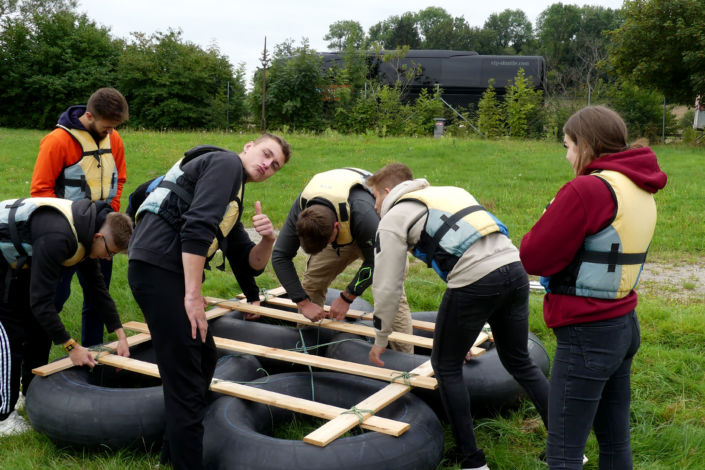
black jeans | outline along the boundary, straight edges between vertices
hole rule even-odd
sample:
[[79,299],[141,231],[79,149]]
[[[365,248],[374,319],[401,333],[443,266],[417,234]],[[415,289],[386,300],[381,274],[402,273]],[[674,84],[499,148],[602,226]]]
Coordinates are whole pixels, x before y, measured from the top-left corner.
[[632,468],[632,459],[630,443],[630,372],[632,360],[640,345],[640,332],[636,314],[633,310],[629,314],[613,319],[565,326],[553,329],[557,339],[557,346],[551,377],[549,404],[549,422],[547,446],[547,461],[550,469],[582,469],[582,459],[589,432],[593,428],[600,447],[599,470],[628,470]]
[[462,378],[464,357],[487,321],[491,326],[500,360],[505,368],[527,392],[545,423],[548,423],[548,381],[541,371],[531,359],[528,350],[528,308],[529,286],[528,276],[519,261],[501,267],[470,285],[455,289],[447,289],[439,308],[434,335],[434,344],[431,358],[445,412],[448,418],[458,447],[463,457],[461,467],[479,467],[486,463],[482,450],[477,448],[470,409],[470,397]]
[[[32,312],[30,304],[30,287],[31,273],[29,269],[19,270],[10,282],[9,286],[5,285],[6,270],[0,268],[0,320],[5,330],[8,342],[1,351],[0,366],[4,371],[1,375],[0,392],[5,403],[6,412],[0,413],[0,420],[4,420],[14,408],[20,392],[20,379],[22,371],[26,368],[31,377],[31,369],[47,364],[51,345],[51,340]],[[30,381],[25,378],[23,384],[25,394]]]
[[[87,347],[103,343],[104,323],[102,317],[89,300],[84,297],[83,301],[82,312],[81,345]],[[57,311],[61,311],[71,292],[71,281],[75,272],[82,288],[85,282],[83,277],[76,267],[66,268],[60,282],[55,299],[55,304]],[[113,262],[113,259],[99,259],[100,268],[107,288],[109,288],[111,279]]]
[[162,457],[176,469],[202,469],[203,420],[206,410],[206,398],[217,360],[216,349],[212,335],[208,332],[206,342],[202,343],[199,336],[193,340],[191,336],[191,327],[184,306],[185,289],[183,274],[165,270],[156,266],[138,261],[129,261],[128,281],[133,294],[143,313],[149,327],[163,385],[165,408],[166,430]]

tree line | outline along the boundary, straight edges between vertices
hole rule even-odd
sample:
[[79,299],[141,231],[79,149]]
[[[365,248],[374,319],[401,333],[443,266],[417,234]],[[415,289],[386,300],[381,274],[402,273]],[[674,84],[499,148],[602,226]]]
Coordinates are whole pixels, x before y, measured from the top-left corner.
[[[268,126],[321,131],[328,128],[351,132],[375,131],[381,135],[430,131],[429,123],[416,120],[431,113],[447,113],[431,91],[412,104],[403,101],[405,78],[415,70],[400,69],[397,86],[384,87],[370,79],[368,52],[385,50],[385,60],[394,60],[409,49],[440,49],[473,50],[481,54],[542,55],[547,63],[547,102],[556,97],[641,102],[649,109],[662,102],[692,104],[696,95],[705,95],[705,18],[702,14],[702,0],[626,0],[621,10],[556,3],[544,9],[533,26],[523,11],[510,9],[490,15],[482,27],[471,27],[466,19],[436,6],[388,17],[365,31],[357,21],[343,20],[331,24],[325,38],[330,49],[341,53],[345,59],[344,68],[334,72],[322,69],[320,56],[304,40],[298,45],[291,40],[274,46],[266,79],[265,115]],[[76,0],[0,0],[0,127],[50,128],[67,105],[83,102],[99,86],[114,86],[126,96],[131,108],[130,127],[164,129],[231,128],[261,121],[262,97],[261,70],[246,78],[244,64],[233,66],[214,44],[205,49],[184,39],[179,29],[151,34],[134,33],[128,38],[112,38],[110,30],[77,11]],[[464,109],[469,122],[477,124],[477,109]],[[544,116],[543,133],[557,117]],[[248,93],[245,80],[252,79],[253,90]]]

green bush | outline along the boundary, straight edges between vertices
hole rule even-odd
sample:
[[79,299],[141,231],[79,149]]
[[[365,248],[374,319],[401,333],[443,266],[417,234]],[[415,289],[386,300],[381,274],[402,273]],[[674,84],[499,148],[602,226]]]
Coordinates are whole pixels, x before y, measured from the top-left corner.
[[481,99],[478,104],[478,114],[477,127],[486,137],[492,139],[504,135],[505,127],[504,115],[502,106],[498,100],[494,86],[494,79],[490,79],[487,88],[483,94]]
[[447,118],[446,113],[447,108],[441,100],[442,89],[438,89],[431,95],[426,89],[422,89],[419,96],[411,108],[412,114],[405,123],[404,130],[404,135],[417,136],[428,136],[433,135],[435,123],[434,118]]
[[524,69],[520,68],[513,82],[508,86],[504,104],[506,112],[506,133],[511,137],[523,138],[530,137],[539,137],[542,133],[541,103],[543,96],[543,92],[532,87],[529,80],[525,75]]

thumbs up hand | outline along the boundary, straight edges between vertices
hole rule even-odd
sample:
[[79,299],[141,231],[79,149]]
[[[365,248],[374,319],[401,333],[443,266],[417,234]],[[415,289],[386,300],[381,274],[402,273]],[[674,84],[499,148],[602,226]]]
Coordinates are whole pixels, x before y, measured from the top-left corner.
[[262,210],[260,201],[255,201],[255,215],[252,217],[253,225],[258,234],[264,238],[274,239],[274,227],[267,215],[262,213]]

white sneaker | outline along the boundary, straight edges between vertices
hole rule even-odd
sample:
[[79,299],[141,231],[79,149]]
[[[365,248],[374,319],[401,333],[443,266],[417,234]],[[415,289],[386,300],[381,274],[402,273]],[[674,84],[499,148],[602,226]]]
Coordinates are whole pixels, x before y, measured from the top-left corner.
[[460,470],[490,470],[486,463],[485,465],[484,465],[480,467],[468,468],[464,468]]
[[31,425],[20,415],[14,409],[6,419],[0,422],[0,436],[6,436],[20,434],[31,430]]
[[583,455],[583,462],[582,460],[583,465],[587,463],[588,461],[588,457],[587,459],[586,455]]
[[17,401],[15,405],[15,410],[21,409],[25,409],[25,398],[24,394],[20,393],[18,397]]

